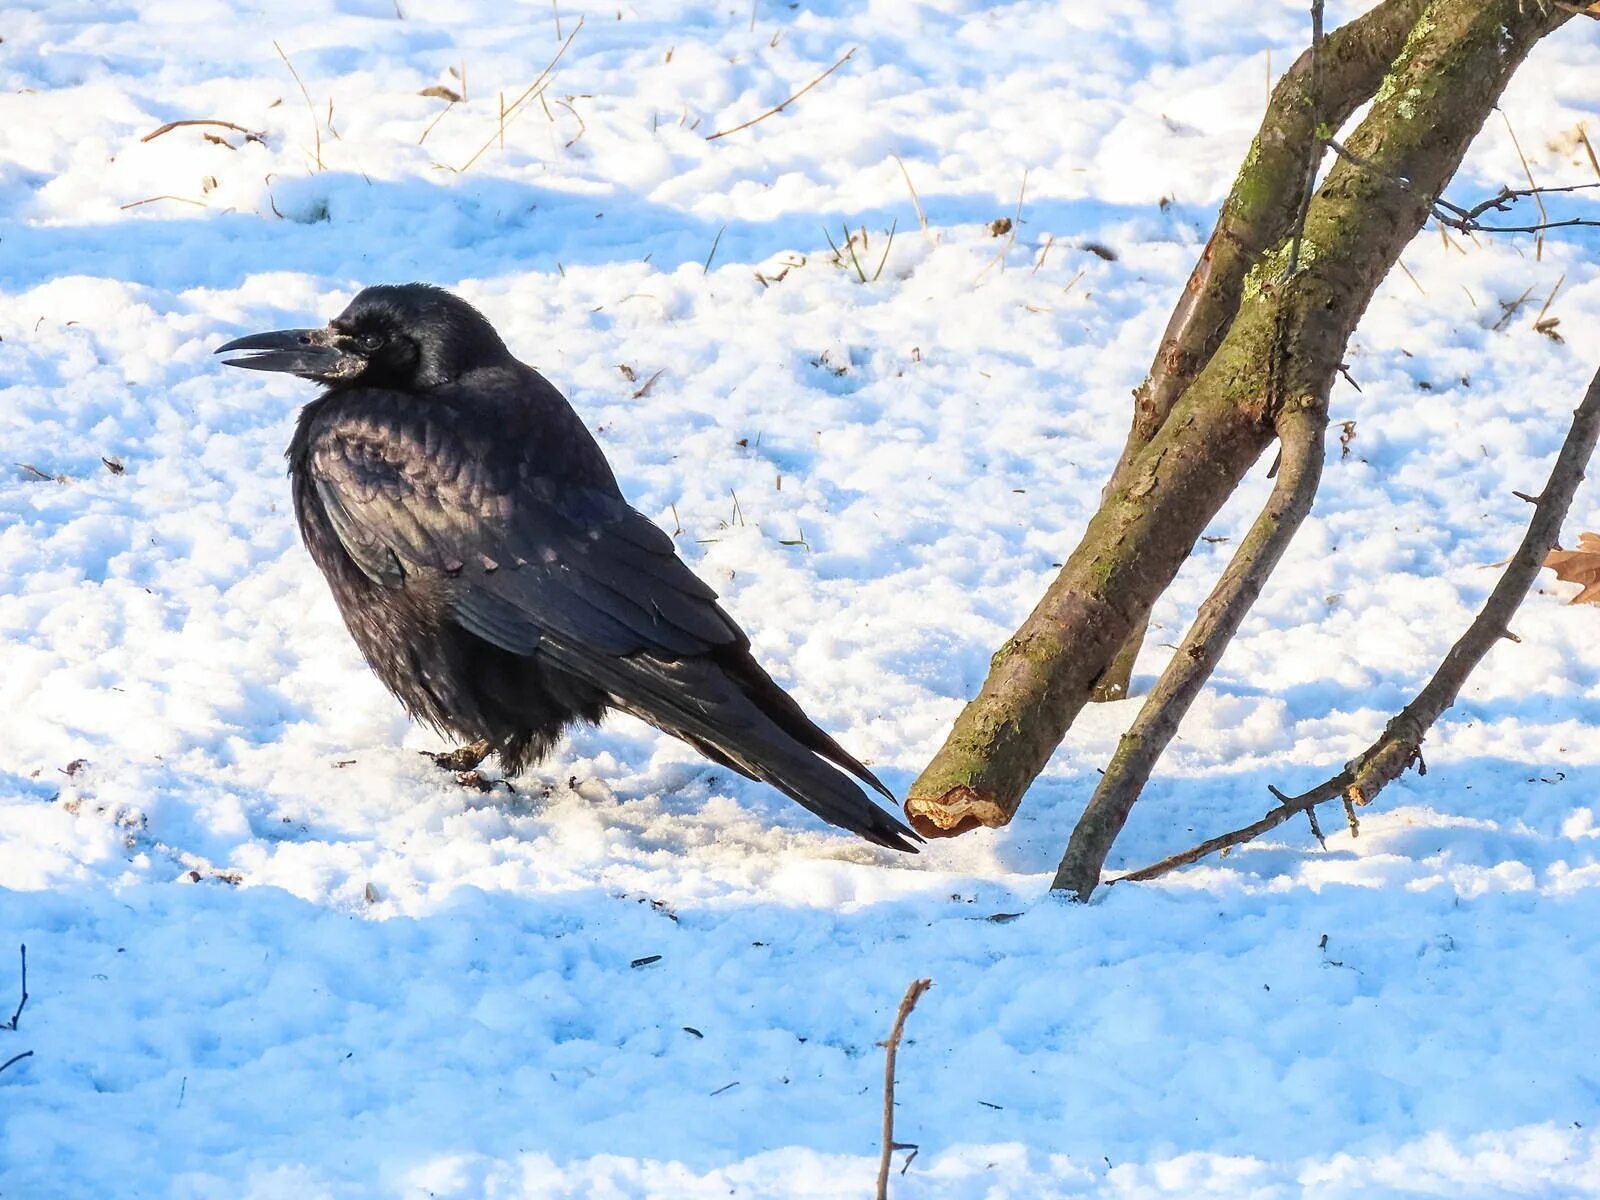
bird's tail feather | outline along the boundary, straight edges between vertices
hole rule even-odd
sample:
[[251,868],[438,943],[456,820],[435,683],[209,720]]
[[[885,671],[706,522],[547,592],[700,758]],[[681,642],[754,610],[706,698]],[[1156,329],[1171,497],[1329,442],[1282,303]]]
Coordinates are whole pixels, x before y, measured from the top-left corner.
[[[892,800],[892,794],[865,768],[806,718],[798,706],[752,663],[740,675],[752,668],[766,685],[755,698],[748,694],[744,682],[713,659],[701,658],[666,661],[638,655],[625,659],[583,654],[584,672],[610,691],[615,705],[693,744],[711,758],[773,786],[826,821],[878,845],[913,853],[922,838],[872,801],[840,767],[860,777]],[[783,700],[774,705],[773,692]]]

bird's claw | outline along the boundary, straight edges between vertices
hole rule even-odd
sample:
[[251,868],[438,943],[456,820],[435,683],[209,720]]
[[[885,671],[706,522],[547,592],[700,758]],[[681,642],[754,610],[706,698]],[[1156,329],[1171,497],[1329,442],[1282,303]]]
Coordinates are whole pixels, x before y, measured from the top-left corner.
[[473,773],[492,750],[491,744],[486,740],[479,740],[462,746],[450,752],[420,752],[442,769],[463,775],[469,773]]

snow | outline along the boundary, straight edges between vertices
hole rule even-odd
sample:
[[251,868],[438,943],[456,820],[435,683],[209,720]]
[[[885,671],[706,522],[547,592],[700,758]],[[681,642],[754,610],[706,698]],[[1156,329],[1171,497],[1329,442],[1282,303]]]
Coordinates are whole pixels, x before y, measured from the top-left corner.
[[[1258,122],[1267,82],[1306,40],[1301,5],[835,0],[789,4],[492,5],[485,0],[236,0],[12,1],[0,28],[0,1018],[13,1003],[15,945],[27,943],[29,999],[15,1031],[0,1031],[0,1104],[0,1197],[832,1197],[870,1194],[881,1118],[882,1041],[907,982],[932,977],[900,1052],[896,1197],[1600,1196],[1600,1039],[1593,1018],[1600,908],[1600,647],[1594,616],[1548,575],[1428,743],[1428,761],[1319,851],[1301,823],[1152,885],[1113,887],[1082,908],[1047,897],[1054,860],[1136,700],[1087,710],[1011,825],[898,857],[855,842],[633,721],[578,732],[514,792],[464,790],[415,752],[435,747],[364,669],[291,525],[281,456],[305,384],[216,369],[210,349],[238,333],[326,320],[364,283],[426,278],[471,298],[596,428],[626,490],[723,594],[768,669],[902,794],[1091,514],[1160,330]],[[1538,492],[1593,362],[1600,240],[1580,232],[1448,242],[1428,231],[1375,300],[1351,347],[1317,509],[1183,728],[1108,866],[1135,867],[1262,814],[1268,786],[1309,787],[1365,745],[1429,674],[1491,586]],[[1541,183],[1583,182],[1594,174],[1572,131],[1600,100],[1596,26],[1577,20],[1538,49],[1501,106]],[[1137,675],[1151,679],[1267,490],[1263,461],[1159,605]],[[1525,178],[1505,121],[1492,117],[1449,194],[1470,201]],[[497,124],[582,18],[546,99]],[[784,112],[722,139],[705,139],[779,103],[855,46],[852,59]],[[266,136],[191,127],[140,139],[177,118],[222,118]],[[1600,491],[1581,491],[1567,533],[1600,527]],[[829,262],[848,225],[869,281]],[[1530,327],[1556,281],[1560,344]],[[461,105],[416,94],[466,71]],[[988,234],[1022,198],[1015,240]],[[1584,192],[1551,204],[1594,215]]]

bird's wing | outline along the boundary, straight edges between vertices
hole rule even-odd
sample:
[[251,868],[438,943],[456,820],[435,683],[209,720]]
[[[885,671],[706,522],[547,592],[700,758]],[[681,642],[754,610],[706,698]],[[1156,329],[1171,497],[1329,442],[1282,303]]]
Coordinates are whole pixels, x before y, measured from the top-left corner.
[[344,549],[371,580],[392,588],[421,575],[462,627],[512,652],[527,654],[551,641],[605,655],[695,655],[744,641],[743,635],[715,603],[716,594],[677,558],[671,537],[620,499],[596,488],[567,484],[536,474],[521,460],[471,445],[445,419],[423,415],[406,421],[335,419],[314,432],[306,463],[318,496]]

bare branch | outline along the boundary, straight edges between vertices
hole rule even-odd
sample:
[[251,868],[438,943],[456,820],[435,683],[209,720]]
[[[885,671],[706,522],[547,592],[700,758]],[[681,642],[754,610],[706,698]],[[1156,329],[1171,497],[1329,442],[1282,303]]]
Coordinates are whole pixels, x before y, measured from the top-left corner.
[[884,1044],[886,1048],[882,1138],[882,1147],[876,1187],[876,1200],[887,1200],[888,1178],[891,1154],[896,1145],[893,1138],[893,1116],[896,1058],[905,1022],[921,997],[933,985],[930,978],[914,980],[909,986],[901,1002],[888,1039]]
[[1211,839],[1147,867],[1123,875],[1112,882],[1150,880],[1219,851],[1251,841],[1295,816],[1336,798],[1347,802],[1347,817],[1353,817],[1355,807],[1366,805],[1413,764],[1421,765],[1421,743],[1441,714],[1451,706],[1470,673],[1497,642],[1508,635],[1508,623],[1536,577],[1550,549],[1557,543],[1563,522],[1600,434],[1600,374],[1597,370],[1577,411],[1519,546],[1478,615],[1416,698],[1389,722],[1380,738],[1337,775],[1298,797],[1271,788],[1280,805],[1254,823]]
[[1121,741],[1074,831],[1052,884],[1052,890],[1071,892],[1085,902],[1098,884],[1104,860],[1159,759],[1310,510],[1320,480],[1327,415],[1325,399],[1280,413],[1277,425],[1283,451],[1281,467],[1266,505],[1197,615],[1193,625]]

